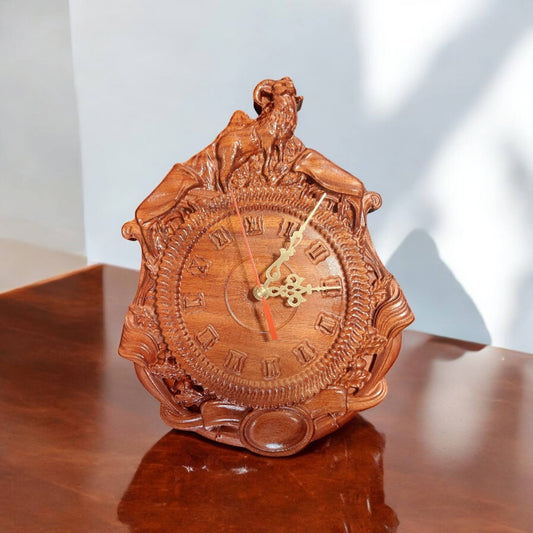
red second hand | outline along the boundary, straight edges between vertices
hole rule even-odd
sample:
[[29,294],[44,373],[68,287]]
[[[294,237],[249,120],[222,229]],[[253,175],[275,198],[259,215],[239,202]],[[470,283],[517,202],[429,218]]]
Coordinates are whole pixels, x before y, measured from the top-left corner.
[[[242,219],[235,196],[232,190],[230,190],[233,202],[237,215],[250,260],[256,280],[257,287],[261,289],[262,287],[258,273],[253,257]],[[273,340],[278,340],[278,336],[275,327],[272,315],[266,299],[262,297],[263,310],[265,315],[271,336]]]

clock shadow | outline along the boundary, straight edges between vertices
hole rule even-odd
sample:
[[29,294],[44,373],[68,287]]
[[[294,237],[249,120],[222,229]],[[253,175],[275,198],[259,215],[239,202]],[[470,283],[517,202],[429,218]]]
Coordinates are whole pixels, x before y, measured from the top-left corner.
[[144,456],[118,506],[118,518],[133,531],[172,531],[178,528],[185,531],[282,531],[396,531],[399,523],[396,513],[385,503],[383,484],[383,457],[385,438],[359,414],[355,419],[333,434],[312,444],[303,452],[292,457],[274,458],[258,456],[244,450],[207,441],[196,435],[172,430],[157,442]]

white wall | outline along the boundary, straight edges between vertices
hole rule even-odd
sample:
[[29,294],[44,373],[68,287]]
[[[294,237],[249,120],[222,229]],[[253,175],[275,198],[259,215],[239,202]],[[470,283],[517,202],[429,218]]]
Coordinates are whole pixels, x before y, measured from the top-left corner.
[[[43,2],[28,0],[1,0],[0,8],[0,249],[15,254],[22,244],[77,254],[84,254],[84,237],[80,143],[72,64],[68,0],[50,0]],[[0,265],[2,281],[11,274],[4,270],[5,259]],[[24,252],[25,264],[28,255]],[[33,259],[38,264],[39,256]],[[48,263],[51,256],[47,254]]]
[[533,1],[519,0],[318,1],[314,0],[255,2],[244,0],[212,1],[70,0],[75,73],[78,92],[83,163],[86,239],[89,259],[133,267],[139,264],[138,245],[120,239],[120,226],[175,162],[186,160],[210,142],[237,108],[252,113],[251,90],[263,78],[290,75],[304,99],[297,136],[364,180],[368,188],[382,193],[385,205],[369,219],[377,250],[401,283],[417,316],[415,329],[532,352],[533,238],[531,206],[533,185],[532,117]]

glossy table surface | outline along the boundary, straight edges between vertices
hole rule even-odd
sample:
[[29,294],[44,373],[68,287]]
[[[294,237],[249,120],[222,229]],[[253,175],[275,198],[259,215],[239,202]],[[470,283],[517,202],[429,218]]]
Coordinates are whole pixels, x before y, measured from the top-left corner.
[[380,405],[362,414],[339,431],[311,445],[300,456],[272,459],[206,441],[195,435],[170,431],[159,419],[158,404],[137,381],[132,365],[116,354],[124,314],[136,288],[137,274],[121,268],[96,266],[63,278],[0,295],[1,338],[0,343],[0,532],[26,532],[185,531],[325,531],[354,532],[406,531],[503,532],[533,531],[533,359],[530,355],[407,331],[399,359],[388,375],[389,395]]

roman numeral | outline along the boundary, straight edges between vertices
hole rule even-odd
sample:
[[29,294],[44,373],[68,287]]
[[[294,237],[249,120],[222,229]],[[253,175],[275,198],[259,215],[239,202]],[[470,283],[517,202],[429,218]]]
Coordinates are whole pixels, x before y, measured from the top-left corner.
[[188,266],[187,265],[187,270],[191,275],[199,277],[206,277],[208,273],[209,269],[211,265],[211,261],[208,260],[196,254],[191,260]]
[[[320,287],[322,287],[326,290],[322,290],[321,293],[323,297],[336,297],[341,296],[342,292],[342,281],[340,277],[336,276],[332,276],[327,278],[322,278],[320,281]],[[333,287],[330,289],[327,287]]]
[[265,379],[275,379],[281,375],[280,360],[278,356],[271,356],[273,357],[264,358],[262,361],[262,374]]
[[229,230],[223,226],[213,231],[208,235],[210,239],[218,250],[220,250],[224,248],[234,241],[233,237]]
[[196,294],[185,294],[183,300],[184,310],[190,312],[194,312],[205,309],[205,298],[204,293],[201,292]]
[[323,241],[319,240],[314,240],[310,245],[305,252],[306,255],[313,264],[317,264],[325,260],[330,254],[328,249]]
[[316,348],[306,339],[305,339],[291,351],[295,356],[297,360],[302,366],[306,364],[310,361],[316,356],[317,352]]
[[340,325],[340,321],[339,317],[331,314],[324,313],[320,313],[315,323],[315,328],[322,332],[322,333],[326,335],[333,336],[338,332]]
[[283,219],[279,226],[278,235],[283,237],[288,238],[298,229],[300,225],[298,222],[292,221],[285,219]]
[[219,341],[219,337],[218,333],[214,327],[210,324],[198,333],[195,338],[198,343],[203,350],[207,350],[213,346]]
[[246,234],[252,236],[256,235],[260,235],[264,233],[264,223],[262,215],[245,215],[243,218],[243,222],[245,229]]
[[246,359],[248,357],[246,353],[231,349],[230,349],[227,354],[224,360],[223,365],[228,371],[238,375],[242,373]]

